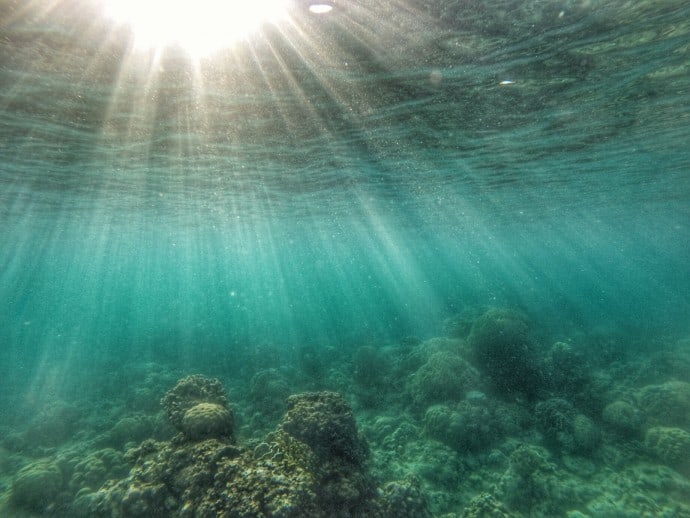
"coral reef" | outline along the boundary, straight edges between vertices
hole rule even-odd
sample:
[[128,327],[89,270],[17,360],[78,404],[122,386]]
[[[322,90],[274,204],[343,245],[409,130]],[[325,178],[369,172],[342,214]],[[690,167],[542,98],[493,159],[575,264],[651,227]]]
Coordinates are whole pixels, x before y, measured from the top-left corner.
[[[635,377],[650,358],[624,354],[609,366],[595,358],[584,361],[580,345],[588,340],[555,342],[540,360],[532,347],[523,316],[494,309],[487,325],[475,325],[470,339],[434,338],[408,345],[358,346],[332,354],[319,380],[291,365],[244,372],[232,379],[233,410],[220,380],[199,375],[141,383],[131,376],[126,387],[105,406],[101,394],[89,404],[82,402],[20,417],[25,430],[4,422],[0,430],[0,516],[74,518],[293,517],[338,518],[562,516],[690,516],[690,383],[645,367],[646,377]],[[515,387],[491,361],[482,364],[478,343],[500,356],[518,342],[527,347],[511,349],[527,354],[510,360],[536,374],[529,387]],[[147,396],[161,401],[164,410],[145,412]],[[129,408],[133,386],[147,388],[136,396],[136,412]],[[300,392],[317,387],[337,388],[341,391]],[[327,357],[322,349],[316,353],[320,361]],[[347,400],[355,400],[357,415]]]
[[558,482],[555,476],[555,466],[548,461],[548,454],[543,450],[534,446],[522,445],[513,451],[509,458],[509,467],[501,478],[497,491],[497,496],[508,506],[511,511],[519,511],[534,516],[557,516],[560,510],[554,506],[559,505],[551,497]]
[[607,405],[602,412],[602,419],[606,425],[619,434],[626,437],[634,437],[639,435],[642,422],[642,418],[638,409],[627,401],[617,400]]
[[223,386],[219,380],[205,377],[201,375],[190,375],[180,380],[163,398],[161,402],[172,425],[189,439],[194,440],[212,437],[225,437],[232,438],[234,423],[232,411],[229,409],[227,397]]
[[350,406],[342,396],[333,392],[310,392],[289,397],[287,403],[287,411],[280,426],[281,431],[297,441],[306,445],[315,457],[312,471],[316,480],[317,505],[329,515],[346,514],[363,514],[373,501],[375,485],[364,469],[364,464],[369,455],[368,445],[359,432]]
[[281,424],[281,429],[294,438],[310,447],[319,458],[326,459],[335,457],[351,464],[361,466],[368,456],[368,447],[365,440],[360,436],[351,407],[342,396],[334,392],[310,392],[291,396],[287,399],[287,411]]
[[431,514],[429,510],[427,498],[421,488],[420,480],[414,476],[410,476],[403,480],[387,482],[382,489],[382,499],[381,514],[386,517],[415,518],[430,518]]
[[93,451],[84,457],[81,453],[77,452],[72,455],[61,457],[57,462],[63,473],[69,473],[68,488],[75,493],[86,490],[95,491],[110,478],[118,478],[127,474],[129,468],[121,452],[110,448]]
[[490,378],[498,393],[504,397],[522,395],[532,399],[544,383],[538,360],[529,337],[529,328],[526,317],[520,313],[512,310],[495,308],[487,311],[474,322],[468,340],[475,361],[479,369]]
[[61,491],[64,483],[63,476],[56,463],[46,460],[40,460],[23,467],[17,474],[12,483],[11,502],[14,506],[28,510],[43,513],[49,513],[51,504]]
[[582,414],[576,414],[573,424],[573,434],[574,452],[581,455],[591,453],[600,445],[601,439],[601,432],[599,428],[592,419]]
[[442,405],[435,405],[427,409],[424,420],[425,431],[429,437],[436,439],[459,452],[476,452],[483,451],[498,443],[509,434],[518,434],[527,420],[527,416],[517,408],[491,399],[479,392],[475,397],[469,398],[454,406]]
[[571,451],[574,447],[574,441],[573,437],[574,421],[576,414],[576,410],[570,402],[561,398],[552,398],[548,400],[538,403],[535,408],[535,419],[538,429],[542,434],[547,445],[554,447],[557,449],[564,448]]
[[146,442],[139,448],[137,462],[127,478],[117,481],[111,481],[90,497],[89,516],[127,517],[164,516],[180,517],[191,516],[207,517],[227,515],[252,517],[275,516],[297,517],[309,513],[314,509],[314,496],[311,490],[312,480],[305,470],[286,456],[255,460],[252,453],[216,439],[210,439],[203,441],[183,444]]
[[671,427],[652,427],[645,433],[645,446],[652,454],[666,464],[678,470],[686,475],[690,476],[690,433],[682,429]]
[[120,419],[106,432],[97,438],[96,443],[100,446],[105,446],[117,448],[122,448],[129,443],[139,443],[148,438],[156,437],[160,438],[168,432],[170,427],[157,418],[145,415],[126,415]]
[[431,355],[438,353],[449,353],[458,356],[463,356],[463,348],[466,344],[462,340],[445,337],[435,337],[422,342],[402,354],[396,366],[400,376],[407,377],[419,369],[427,362]]
[[226,437],[231,438],[233,434],[233,417],[231,411],[220,404],[205,402],[197,404],[186,411],[181,422],[180,429],[185,436],[191,440],[198,440],[210,438],[219,438]]
[[408,388],[414,403],[420,406],[451,401],[461,401],[467,391],[479,388],[479,375],[476,369],[458,355],[447,351],[439,351],[430,355],[426,362],[417,370],[410,380]]
[[[182,380],[163,400],[163,404],[184,434],[171,441],[157,442],[150,439],[126,454],[135,464],[127,477],[107,482],[97,491],[85,491],[78,496],[72,510],[75,516],[130,517],[213,517],[220,516],[265,517],[340,516],[405,517],[428,516],[425,498],[415,480],[391,482],[379,492],[373,479],[366,470],[368,446],[360,434],[350,405],[338,393],[324,392],[299,394],[288,398],[286,413],[279,427],[252,448],[234,445],[230,433],[217,433],[214,427],[220,423],[227,424],[227,408],[217,402],[199,402],[200,396],[221,402],[222,386],[205,378],[195,377]],[[203,415],[204,426],[190,431],[188,420]],[[178,415],[186,408],[181,422]],[[188,401],[196,402],[191,408]]]
[[589,452],[598,446],[600,439],[600,431],[591,419],[584,415],[577,413],[572,404],[563,398],[552,398],[548,400],[538,403],[535,408],[535,418],[538,430],[543,434],[546,445],[556,451],[571,452]]
[[637,394],[637,400],[649,426],[674,426],[685,427],[690,426],[690,383],[679,381],[669,381],[659,385],[648,385],[639,390]]
[[463,511],[461,518],[507,518],[511,516],[509,512],[502,503],[489,493],[484,492],[476,496]]

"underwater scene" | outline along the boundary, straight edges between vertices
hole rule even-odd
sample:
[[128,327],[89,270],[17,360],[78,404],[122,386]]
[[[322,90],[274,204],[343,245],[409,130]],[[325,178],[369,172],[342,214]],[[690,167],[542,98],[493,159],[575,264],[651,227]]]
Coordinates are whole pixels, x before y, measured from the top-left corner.
[[0,518],[261,517],[412,518],[439,517],[690,518],[690,3],[682,0],[167,0],[0,0]]

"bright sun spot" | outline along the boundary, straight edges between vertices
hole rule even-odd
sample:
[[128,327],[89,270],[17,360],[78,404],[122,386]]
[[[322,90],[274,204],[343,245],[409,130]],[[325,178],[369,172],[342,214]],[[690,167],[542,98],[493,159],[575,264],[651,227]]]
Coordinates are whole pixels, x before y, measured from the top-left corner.
[[264,22],[274,22],[285,15],[287,0],[103,0],[107,15],[117,21],[130,26],[136,38],[136,46],[144,48],[158,48],[170,45],[179,45],[194,54],[203,54],[229,45],[236,41],[246,37]]

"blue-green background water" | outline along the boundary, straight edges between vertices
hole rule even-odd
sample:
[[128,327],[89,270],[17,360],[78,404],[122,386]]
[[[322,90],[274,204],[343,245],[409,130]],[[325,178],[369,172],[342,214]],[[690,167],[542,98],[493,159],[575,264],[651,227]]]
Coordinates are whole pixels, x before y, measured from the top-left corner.
[[394,10],[391,4],[346,3],[335,21],[296,13],[295,28],[267,29],[263,36],[197,62],[177,49],[156,57],[138,55],[127,45],[126,30],[104,31],[107,21],[91,17],[82,3],[41,14],[3,2],[0,71],[0,411],[13,419],[30,405],[77,392],[122,362],[160,362],[180,371],[243,369],[235,360],[267,343],[295,358],[303,348],[353,350],[361,345],[396,343],[412,335],[424,339],[440,334],[444,319],[468,309],[485,306],[517,307],[527,313],[545,342],[613,334],[632,347],[663,337],[688,337],[690,306],[690,11],[683,2],[562,4],[530,2],[481,6],[440,2]]
[[[2,343],[9,378],[18,364],[28,369],[49,352],[75,360],[97,354],[140,354],[155,346],[158,355],[229,349],[261,341],[277,341],[289,348],[304,343],[352,344],[434,333],[444,317],[476,304],[518,305],[543,324],[576,332],[599,327],[634,333],[685,330],[690,298],[688,204],[690,186],[688,82],[683,7],[652,10],[659,20],[637,19],[621,26],[603,9],[573,13],[573,26],[544,15],[542,32],[531,29],[499,44],[479,40],[460,57],[437,41],[454,37],[445,27],[419,43],[402,40],[391,55],[372,56],[347,48],[347,39],[327,62],[312,61],[311,46],[290,55],[295,67],[280,69],[281,51],[267,52],[268,65],[244,63],[221,69],[212,61],[196,92],[187,60],[174,55],[148,78],[142,71],[79,70],[81,58],[93,68],[112,66],[113,55],[86,50],[85,36],[52,34],[49,16],[31,33],[31,21],[16,19],[4,29],[10,39],[3,57],[2,234]],[[425,62],[413,65],[398,52],[429,53]],[[55,14],[55,26],[69,23]],[[54,38],[65,48],[48,46]]]

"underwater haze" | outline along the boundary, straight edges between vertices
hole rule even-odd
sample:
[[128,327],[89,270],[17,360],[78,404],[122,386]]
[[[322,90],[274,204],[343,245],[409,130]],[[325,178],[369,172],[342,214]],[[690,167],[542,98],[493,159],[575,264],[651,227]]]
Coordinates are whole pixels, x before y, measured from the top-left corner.
[[566,517],[690,516],[690,13],[686,1],[454,0],[288,2],[281,17],[267,19],[240,38],[201,52],[179,39],[145,46],[135,24],[110,17],[103,0],[14,1],[0,1],[0,516],[239,516],[410,516],[562,516]]

